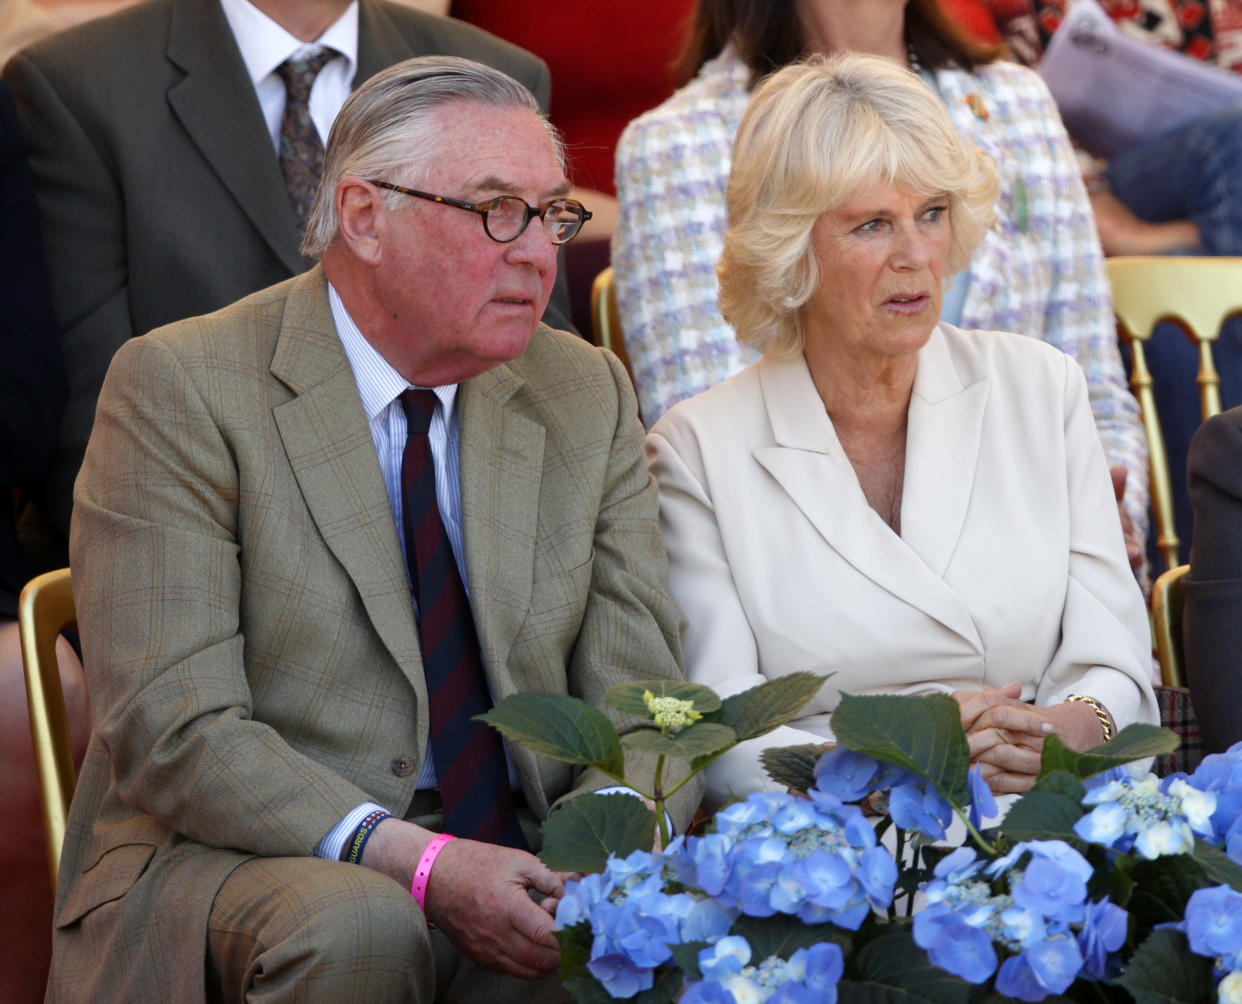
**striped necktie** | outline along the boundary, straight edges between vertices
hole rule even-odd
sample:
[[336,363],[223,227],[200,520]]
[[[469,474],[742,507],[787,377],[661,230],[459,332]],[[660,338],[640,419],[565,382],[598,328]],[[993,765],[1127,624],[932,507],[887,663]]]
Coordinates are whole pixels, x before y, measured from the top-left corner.
[[334,49],[322,49],[312,55],[288,59],[274,70],[284,84],[286,91],[286,103],[280,126],[279,147],[279,161],[296,222],[299,240],[304,236],[307,216],[322,173],[324,148],[310,115],[309,98],[314,81],[324,66],[339,55]]
[[516,817],[505,755],[499,733],[483,723],[470,720],[492,707],[470,606],[436,500],[434,465],[428,433],[437,398],[430,389],[407,389],[401,397],[408,424],[408,436],[402,462],[403,525],[409,570],[419,613],[419,627],[429,706],[432,754],[445,815],[445,831],[457,836],[523,848],[527,847]]

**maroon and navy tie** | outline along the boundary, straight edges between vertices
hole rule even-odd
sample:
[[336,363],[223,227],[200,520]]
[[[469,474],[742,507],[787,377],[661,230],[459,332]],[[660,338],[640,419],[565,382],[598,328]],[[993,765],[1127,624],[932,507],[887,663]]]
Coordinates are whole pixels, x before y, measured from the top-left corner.
[[406,389],[401,398],[408,422],[408,436],[402,463],[403,520],[408,564],[418,609],[423,662],[429,699],[431,746],[445,818],[445,831],[460,837],[523,848],[527,846],[517,819],[504,750],[499,734],[484,723],[470,720],[492,707],[469,602],[440,513],[436,495],[434,466],[428,433],[437,398],[430,389]]

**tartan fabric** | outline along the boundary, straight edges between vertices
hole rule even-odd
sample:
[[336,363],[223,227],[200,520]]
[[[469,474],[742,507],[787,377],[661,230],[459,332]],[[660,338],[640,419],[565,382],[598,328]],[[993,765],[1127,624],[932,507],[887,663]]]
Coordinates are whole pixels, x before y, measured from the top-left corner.
[[1161,725],[1177,733],[1181,740],[1179,748],[1171,754],[1158,757],[1152,769],[1160,777],[1176,772],[1192,773],[1204,757],[1206,752],[1198,721],[1193,707],[1189,690],[1185,688],[1159,685],[1154,688],[1160,712]]
[[[1051,97],[1037,73],[999,61],[969,73],[950,68],[935,71],[936,86],[957,129],[996,161],[1001,182],[997,220],[974,255],[960,328],[1013,331],[1046,341],[1073,357],[1086,373],[1092,411],[1109,464],[1127,467],[1126,504],[1141,535],[1147,531],[1147,444],[1118,353],[1110,290],[1092,213],[1077,163]],[[621,213],[612,246],[618,304],[644,422],[651,426],[670,406],[721,381],[757,358],[753,350],[739,344],[718,310],[715,266],[721,254],[726,221],[725,194],[736,131],[749,100],[747,67],[728,48],[673,97],[627,126],[617,150],[617,187]]]
[[410,576],[419,613],[419,629],[429,702],[431,748],[445,814],[445,833],[521,848],[526,846],[516,814],[503,747],[497,731],[473,718],[492,708],[469,601],[442,520],[436,496],[434,465],[428,433],[437,400],[432,390],[408,388],[401,397],[407,420],[407,442],[402,461],[403,526]]
[[304,235],[307,216],[322,172],[324,147],[309,113],[309,95],[315,79],[324,66],[338,55],[333,49],[323,49],[313,55],[288,59],[274,70],[286,87],[286,102],[281,123],[279,141],[279,160],[297,225],[299,239]]

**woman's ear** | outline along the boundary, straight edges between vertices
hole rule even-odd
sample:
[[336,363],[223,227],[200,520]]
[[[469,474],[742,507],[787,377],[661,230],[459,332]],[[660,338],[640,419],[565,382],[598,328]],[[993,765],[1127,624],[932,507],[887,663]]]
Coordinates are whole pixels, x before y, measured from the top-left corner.
[[339,226],[339,235],[357,259],[373,265],[379,263],[382,258],[382,218],[386,212],[386,205],[377,188],[368,181],[350,174],[337,183],[335,195]]

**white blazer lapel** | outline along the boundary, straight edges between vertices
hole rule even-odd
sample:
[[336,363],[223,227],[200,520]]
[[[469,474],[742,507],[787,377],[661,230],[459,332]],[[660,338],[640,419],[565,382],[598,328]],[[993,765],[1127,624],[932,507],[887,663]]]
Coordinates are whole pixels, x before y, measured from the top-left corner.
[[[965,603],[902,538],[897,536],[869,505],[814,386],[804,361],[764,359],[760,364],[760,382],[776,445],[756,449],[753,454],[830,546],[853,567],[893,595],[929,615],[979,648],[981,644]],[[907,504],[903,502],[903,529]]]
[[989,386],[985,379],[964,385],[953,363],[938,326],[920,355],[909,412],[901,524],[902,537],[938,577],[943,577],[962,531],[972,492]]

